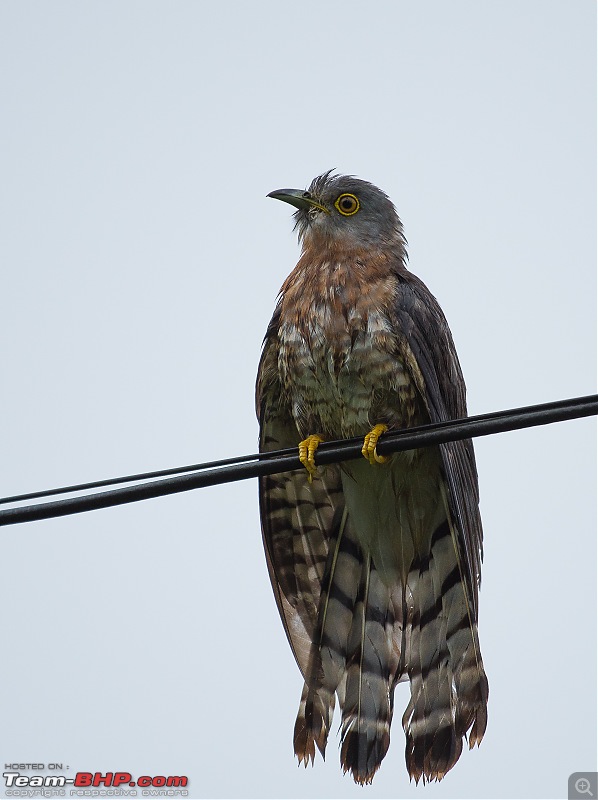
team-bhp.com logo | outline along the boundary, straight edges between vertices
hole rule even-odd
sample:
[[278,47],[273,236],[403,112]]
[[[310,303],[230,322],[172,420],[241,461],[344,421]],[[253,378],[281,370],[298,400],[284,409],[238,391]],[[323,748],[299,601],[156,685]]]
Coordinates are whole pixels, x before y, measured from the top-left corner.
[[[189,782],[187,776],[148,776],[144,775],[134,779],[130,772],[109,772],[105,773],[77,772],[75,776],[70,778],[63,775],[24,775],[16,771],[3,773],[7,796],[15,797],[54,796],[66,796],[65,788],[70,787],[70,796],[93,797],[110,796],[137,796],[137,787],[142,789],[141,795],[145,797],[161,797],[188,796],[188,792],[185,788]],[[107,790],[119,789],[118,794]],[[129,791],[124,789],[130,787]]]

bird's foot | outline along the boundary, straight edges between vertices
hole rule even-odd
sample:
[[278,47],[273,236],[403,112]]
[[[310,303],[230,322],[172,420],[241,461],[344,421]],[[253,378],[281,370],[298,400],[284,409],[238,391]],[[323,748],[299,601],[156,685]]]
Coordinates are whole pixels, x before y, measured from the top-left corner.
[[376,447],[379,437],[388,430],[388,426],[384,424],[376,424],[373,428],[364,438],[364,444],[362,448],[362,453],[372,466],[376,463],[385,463],[389,458],[377,454]]
[[318,434],[312,434],[299,443],[299,459],[306,469],[308,473],[308,478],[310,483],[313,481],[313,476],[317,474],[317,468],[315,464],[315,454],[318,447],[321,442],[324,441],[323,437]]

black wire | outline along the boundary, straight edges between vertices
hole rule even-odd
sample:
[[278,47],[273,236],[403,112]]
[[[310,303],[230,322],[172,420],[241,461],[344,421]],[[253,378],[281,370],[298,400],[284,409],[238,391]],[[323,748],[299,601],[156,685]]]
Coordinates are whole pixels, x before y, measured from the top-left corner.
[[[62,488],[14,497],[21,499],[43,496],[144,478],[193,471],[192,473],[90,495],[0,511],[0,526],[73,514],[229,482],[291,470],[304,468],[299,461],[296,448],[289,449],[155,472]],[[449,421],[388,433],[380,439],[376,450],[381,455],[454,441],[541,425],[598,414],[598,395],[583,397],[491,413],[459,420]],[[316,456],[316,464],[323,465],[361,457],[362,438],[321,443]],[[1,502],[9,502],[12,498],[4,498]]]
[[[211,469],[237,464],[260,460],[268,460],[272,454],[254,454],[154,471],[101,480],[0,498],[0,505],[20,502],[63,494],[71,493],[120,484],[131,483],[179,474]],[[495,419],[510,413],[531,414],[538,409],[548,410],[560,408],[565,404],[572,406],[583,405],[592,400],[594,396],[588,396],[561,401],[554,401],[545,404],[528,406],[508,411],[493,412],[482,415],[468,417],[468,422]],[[455,425],[453,421],[447,421],[409,428],[409,433],[416,433],[420,431],[442,430],[449,426]],[[276,451],[276,455],[290,455],[297,453],[297,447]],[[363,441],[360,436],[342,441],[353,442]],[[321,452],[333,443],[321,446]]]
[[119,484],[129,483],[188,472],[193,472],[204,469],[221,467],[254,460],[260,457],[256,454],[185,466],[107,479],[63,487],[0,498],[0,505],[53,496],[61,494],[70,493]]

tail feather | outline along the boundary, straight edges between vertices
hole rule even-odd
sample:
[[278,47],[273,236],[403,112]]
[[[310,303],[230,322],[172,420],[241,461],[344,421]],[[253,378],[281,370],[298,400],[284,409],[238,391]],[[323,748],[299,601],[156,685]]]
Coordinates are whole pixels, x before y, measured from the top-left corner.
[[332,720],[336,692],[345,672],[348,644],[353,618],[353,611],[361,574],[362,553],[347,522],[347,515],[345,511],[338,523],[336,540],[330,550],[323,583],[326,588],[322,593],[318,613],[318,624],[312,645],[298,714],[294,731],[294,749],[299,761],[305,764],[314,760],[316,745],[323,757]]
[[304,766],[314,762],[316,745],[324,758],[328,734],[332,721],[335,698],[334,692],[330,693],[322,686],[315,690],[305,683],[303,688],[298,715],[295,725],[293,741],[295,754]]
[[355,781],[361,784],[370,784],[389,747],[392,706],[390,695],[390,686],[399,661],[393,647],[393,635],[394,617],[390,600],[390,590],[381,580],[368,557],[364,563],[358,596],[353,615],[346,675],[342,696],[341,763],[344,771],[350,771]]
[[462,578],[450,524],[446,519],[433,534],[429,557],[414,562],[407,580],[406,593],[411,631],[406,662],[411,685],[411,699],[403,717],[403,724],[406,734],[406,761],[410,776],[417,781],[440,780],[454,765],[461,755],[463,738],[471,727],[470,746],[481,741],[485,728],[488,686],[481,659],[477,635],[477,627]]
[[485,731],[488,687],[479,649],[476,618],[462,574],[452,526],[447,518],[436,527],[427,554],[415,557],[404,579],[388,586],[371,557],[360,544],[346,512],[342,512],[328,555],[312,645],[294,734],[294,750],[301,764],[314,763],[316,747],[324,757],[337,695],[341,711],[341,766],[360,784],[370,784],[389,747],[395,683],[407,677],[410,682],[410,700],[402,719],[406,737],[406,761],[409,774],[418,783],[441,779],[456,763],[463,749],[463,739],[469,734],[469,748],[480,743]]
[[418,781],[423,774],[429,779],[442,776],[457,760],[461,751],[461,741],[456,738],[453,722],[455,704],[445,641],[446,631],[446,619],[442,612],[442,598],[435,585],[435,570],[429,568],[429,562],[420,562],[410,574],[415,612],[412,622],[411,654],[409,660],[409,673],[411,681],[412,697],[402,723],[408,722],[406,757],[410,774]]

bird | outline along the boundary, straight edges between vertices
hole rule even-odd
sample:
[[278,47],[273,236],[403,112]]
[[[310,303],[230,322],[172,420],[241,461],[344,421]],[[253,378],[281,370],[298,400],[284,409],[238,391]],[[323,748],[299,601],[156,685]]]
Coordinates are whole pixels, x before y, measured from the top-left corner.
[[[299,261],[282,285],[263,343],[256,384],[260,453],[297,446],[303,468],[259,478],[259,506],[267,567],[281,619],[304,682],[292,740],[299,764],[314,764],[316,747],[324,758],[337,698],[340,709],[341,767],[359,784],[370,784],[389,748],[395,686],[408,680],[410,695],[402,720],[407,771],[415,783],[439,780],[455,765],[468,738],[470,749],[481,742],[487,723],[488,686],[478,638],[478,592],[481,578],[482,534],[476,464],[471,439],[382,456],[376,450],[383,433],[467,416],[465,384],[451,333],[440,305],[423,282],[407,268],[407,245],[401,221],[390,198],[372,183],[330,170],[314,179],[307,190],[281,189],[267,195],[292,205],[301,249]],[[363,458],[317,467],[317,448],[322,441],[363,436]]]

